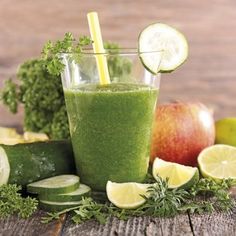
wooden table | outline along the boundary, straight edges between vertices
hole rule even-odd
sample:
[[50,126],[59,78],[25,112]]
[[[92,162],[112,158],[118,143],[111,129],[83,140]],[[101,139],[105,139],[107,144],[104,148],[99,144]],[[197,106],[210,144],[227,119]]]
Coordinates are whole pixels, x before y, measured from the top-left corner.
[[[207,236],[232,236],[236,235],[236,205],[233,210],[227,213],[215,212],[212,214],[204,214],[200,215],[196,214],[185,214],[179,215],[173,218],[134,217],[126,221],[122,221],[115,218],[110,218],[105,225],[102,225],[93,220],[91,220],[81,224],[74,224],[71,220],[71,215],[64,215],[58,220],[56,220],[48,224],[42,224],[40,221],[42,216],[46,216],[46,213],[42,211],[38,211],[30,218],[26,220],[20,219],[16,217],[10,217],[0,221],[0,236],[50,236],[76,236],[74,235],[85,236],[89,235],[92,236],[143,236],[141,235],[150,236],[157,235],[166,236],[173,236],[177,235],[192,236],[202,235]],[[232,188],[231,192],[236,199],[236,188]]]

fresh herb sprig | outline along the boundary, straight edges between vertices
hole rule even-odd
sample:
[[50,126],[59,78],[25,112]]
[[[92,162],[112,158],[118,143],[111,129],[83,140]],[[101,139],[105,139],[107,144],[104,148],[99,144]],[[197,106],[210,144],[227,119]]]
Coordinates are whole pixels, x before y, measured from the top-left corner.
[[52,41],[48,41],[44,46],[42,50],[42,58],[45,62],[45,66],[50,74],[55,75],[60,75],[64,67],[64,65],[61,60],[60,55],[62,53],[71,53],[72,57],[77,60],[79,60],[82,50],[83,47],[88,46],[92,44],[92,41],[90,37],[84,36],[80,37],[77,41],[74,37],[72,33],[66,33],[64,39],[62,40],[57,40],[54,44]]
[[211,212],[215,210],[228,211],[235,205],[234,199],[230,195],[228,190],[234,182],[230,180],[224,180],[220,182],[215,182],[214,180],[206,179],[202,179],[189,190],[179,189],[168,189],[168,180],[164,180],[159,177],[156,182],[148,189],[149,194],[149,198],[143,197],[147,200],[143,205],[136,209],[132,209],[128,210],[124,209],[120,209],[109,203],[102,204],[96,202],[91,198],[83,198],[79,206],[54,213],[48,213],[48,215],[42,219],[42,222],[47,223],[54,219],[58,219],[61,214],[68,212],[72,212],[73,214],[72,220],[76,223],[81,223],[90,219],[95,219],[101,223],[105,223],[108,217],[113,216],[123,220],[125,220],[132,216],[142,216],[165,217],[172,217],[178,214],[187,212],[192,213],[196,213]]
[[72,212],[75,214],[72,218],[72,220],[76,223],[81,223],[87,220],[91,219],[95,219],[99,222],[103,224],[107,221],[106,220],[110,214],[109,208],[107,204],[103,204],[95,202],[92,198],[88,197],[84,198],[82,198],[79,205],[75,207],[66,209],[59,212],[56,212],[48,213],[48,215],[42,218],[41,222],[44,223],[48,223],[53,220],[55,219],[59,219],[60,215],[64,214],[68,212]]
[[5,184],[0,187],[0,218],[4,218],[15,214],[22,218],[27,218],[31,216],[36,210],[38,205],[38,201],[34,198],[29,197],[23,198],[19,192],[23,189],[21,187],[14,184]]

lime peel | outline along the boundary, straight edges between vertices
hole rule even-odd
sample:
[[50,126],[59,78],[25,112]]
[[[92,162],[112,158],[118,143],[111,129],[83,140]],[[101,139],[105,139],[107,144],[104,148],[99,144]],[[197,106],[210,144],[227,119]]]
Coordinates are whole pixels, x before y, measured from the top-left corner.
[[109,181],[108,180],[106,187],[107,196],[110,202],[111,202],[116,206],[119,208],[124,209],[134,209],[144,204],[146,200],[143,196],[148,197],[148,194],[149,195],[147,191],[151,184],[144,184],[132,182],[124,183],[117,183]]
[[202,176],[207,178],[211,178],[215,180],[230,179],[235,179],[236,181],[236,148],[232,146],[223,144],[217,144],[206,148],[199,154],[198,159],[198,163]]
[[175,163],[162,160],[163,159],[156,158],[153,164],[153,170],[152,168],[153,176],[157,181],[158,176],[165,180],[168,179],[168,187],[171,188],[180,188],[187,189],[191,187],[196,183],[199,181],[199,173],[198,168],[194,167],[187,166]]

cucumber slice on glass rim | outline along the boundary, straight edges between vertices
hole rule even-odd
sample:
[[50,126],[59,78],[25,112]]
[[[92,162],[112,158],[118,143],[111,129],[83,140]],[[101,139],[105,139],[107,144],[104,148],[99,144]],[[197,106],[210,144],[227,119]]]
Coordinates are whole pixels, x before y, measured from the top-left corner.
[[[139,38],[138,46],[141,60],[145,68],[149,70],[151,73],[156,74],[159,72],[170,72],[174,70],[182,64],[184,63],[187,58],[188,54],[188,44],[186,39],[184,35],[177,30],[165,24],[161,23],[155,23],[148,26],[140,33]],[[159,51],[163,52],[161,54],[155,53]]]

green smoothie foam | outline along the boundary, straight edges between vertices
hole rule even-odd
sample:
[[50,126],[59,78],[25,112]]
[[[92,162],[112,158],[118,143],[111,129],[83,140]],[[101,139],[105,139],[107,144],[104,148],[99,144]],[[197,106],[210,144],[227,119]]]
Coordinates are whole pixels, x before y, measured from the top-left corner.
[[114,83],[115,84],[103,85],[104,86],[93,84],[81,85],[73,89],[64,89],[66,103],[69,119],[71,136],[77,169],[82,182],[97,190],[104,190],[108,180],[115,182],[140,182],[144,181],[147,171],[149,159],[150,139],[155,105],[158,93],[158,89],[146,85]]

